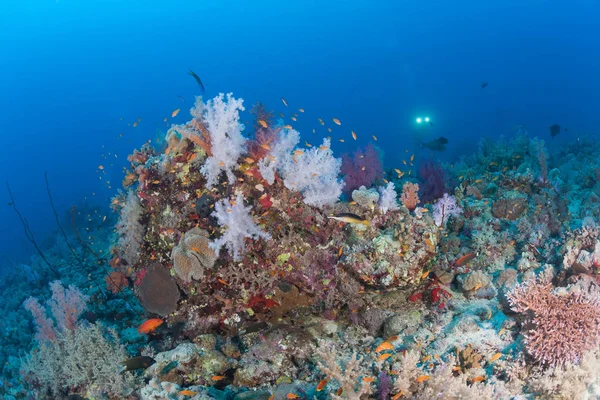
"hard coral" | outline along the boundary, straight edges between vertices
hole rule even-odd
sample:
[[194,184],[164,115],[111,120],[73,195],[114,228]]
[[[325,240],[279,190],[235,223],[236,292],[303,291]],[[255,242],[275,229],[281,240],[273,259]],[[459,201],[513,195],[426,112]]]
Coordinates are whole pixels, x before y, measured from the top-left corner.
[[525,313],[532,328],[525,334],[526,348],[536,361],[542,364],[553,366],[562,366],[566,364],[577,363],[587,351],[595,349],[600,342],[600,301],[596,295],[586,295],[574,292],[559,294],[550,282],[538,279],[529,281],[517,286],[513,291],[508,293],[507,297],[513,311]]
[[195,227],[185,233],[178,245],[174,247],[171,255],[173,262],[173,266],[177,276],[188,284],[193,279],[199,280],[203,278],[205,274],[205,270],[212,268],[217,258],[215,251],[209,247],[210,241],[208,236],[208,232],[197,227]]
[[359,189],[352,191],[352,200],[356,202],[360,207],[367,209],[374,210],[375,206],[378,202],[380,196],[378,191],[373,188],[368,190],[365,186],[361,186]]

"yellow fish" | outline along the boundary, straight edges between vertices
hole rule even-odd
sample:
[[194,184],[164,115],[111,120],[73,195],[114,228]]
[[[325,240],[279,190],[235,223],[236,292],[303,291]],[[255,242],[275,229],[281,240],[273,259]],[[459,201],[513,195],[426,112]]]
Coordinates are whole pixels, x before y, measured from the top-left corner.
[[330,216],[327,218],[336,220],[347,223],[361,224],[366,226],[370,226],[370,222],[364,218],[352,213],[340,213],[338,214],[333,215],[335,216]]

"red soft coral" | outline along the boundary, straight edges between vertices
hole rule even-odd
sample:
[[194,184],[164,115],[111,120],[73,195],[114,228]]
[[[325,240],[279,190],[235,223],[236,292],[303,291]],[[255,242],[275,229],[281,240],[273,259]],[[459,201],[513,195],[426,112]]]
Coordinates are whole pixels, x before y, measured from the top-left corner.
[[353,190],[357,189],[361,186],[371,187],[377,178],[381,178],[383,174],[383,167],[377,151],[373,145],[369,144],[366,148],[355,152],[351,158],[349,154],[342,155],[342,163],[341,172],[344,176],[345,185],[343,190],[346,196],[350,196]]

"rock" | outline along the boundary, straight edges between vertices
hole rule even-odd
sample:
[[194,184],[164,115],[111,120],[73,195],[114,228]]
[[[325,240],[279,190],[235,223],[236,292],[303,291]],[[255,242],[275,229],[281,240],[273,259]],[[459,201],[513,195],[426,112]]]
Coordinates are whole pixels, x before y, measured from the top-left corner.
[[378,337],[385,322],[389,317],[393,315],[392,311],[387,310],[377,309],[367,309],[359,313],[358,319],[359,325],[363,326],[372,335]]
[[421,312],[418,310],[412,310],[402,314],[397,314],[388,319],[384,324],[383,329],[383,337],[387,338],[391,336],[402,334],[405,335],[414,333],[415,330],[418,326],[422,318]]
[[196,336],[193,340],[194,344],[196,344],[200,350],[212,350],[216,348],[217,340],[217,339],[216,335],[212,334],[203,334]]
[[306,382],[297,381],[293,383],[287,383],[278,385],[275,389],[273,396],[273,400],[288,400],[287,394],[292,393],[302,397],[305,393],[307,398],[313,398],[314,395],[316,399],[316,394],[314,390],[314,386]]
[[158,353],[154,358],[156,363],[146,370],[144,374],[146,378],[156,378],[164,374],[166,369],[169,379],[175,380],[178,373],[188,373],[192,368],[197,379],[202,380],[207,383],[211,383],[211,377],[215,375],[220,375],[233,366],[227,357],[217,350],[207,350],[203,351],[200,347],[193,343],[188,343],[181,344],[174,349],[170,351]]
[[198,393],[193,396],[187,396],[178,393],[183,390],[180,386],[174,383],[166,381],[164,382],[160,382],[153,378],[147,385],[140,390],[141,400],[214,400],[214,397],[207,394],[205,388],[199,386],[187,387],[184,389]]

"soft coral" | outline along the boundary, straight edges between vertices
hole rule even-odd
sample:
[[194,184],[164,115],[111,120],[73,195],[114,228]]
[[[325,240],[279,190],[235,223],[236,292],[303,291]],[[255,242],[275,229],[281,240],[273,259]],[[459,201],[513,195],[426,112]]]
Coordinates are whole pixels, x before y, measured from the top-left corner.
[[370,187],[376,180],[382,176],[383,172],[383,168],[376,149],[371,143],[366,148],[356,151],[351,158],[349,154],[342,155],[342,163],[341,172],[344,176],[344,180],[346,184],[344,188],[344,194],[348,196],[356,189],[362,186]]

